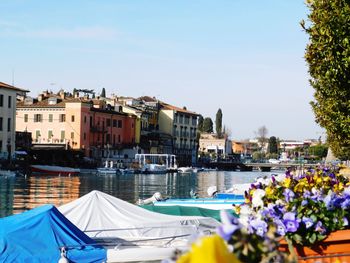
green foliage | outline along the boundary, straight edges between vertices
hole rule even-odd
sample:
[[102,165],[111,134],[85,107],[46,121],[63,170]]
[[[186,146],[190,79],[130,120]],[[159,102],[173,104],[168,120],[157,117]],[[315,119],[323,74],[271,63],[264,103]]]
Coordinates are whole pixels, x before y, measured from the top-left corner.
[[212,133],[213,131],[213,123],[210,117],[206,117],[203,121],[202,131],[206,133]]
[[321,159],[327,156],[328,148],[326,145],[317,145],[315,146],[310,146],[308,150],[309,154],[310,155],[318,157],[320,159]]
[[217,136],[220,138],[222,137],[222,119],[223,115],[222,114],[222,110],[219,108],[216,114],[216,117],[215,124]]
[[260,151],[255,151],[257,152],[253,152],[252,157],[254,161],[260,161],[265,158],[265,154],[264,153]]
[[198,131],[202,132],[203,130],[203,116],[201,115],[199,115],[198,120],[198,125],[197,123]]
[[276,153],[270,153],[266,154],[266,159],[278,159],[278,154]]
[[278,153],[278,149],[277,138],[275,136],[271,136],[269,139],[268,146],[268,153],[273,153],[277,154]]
[[305,58],[309,66],[309,72],[311,76],[310,82],[314,90],[314,99],[311,103],[316,118],[316,122],[326,129],[328,142],[333,152],[338,158],[349,159],[350,155],[350,49],[350,2],[347,0],[308,0],[307,5],[310,11],[308,18],[311,24],[307,26],[303,20],[301,24],[309,36],[310,41],[306,49]]
[[105,98],[106,97],[106,93],[105,88],[102,88],[102,90],[100,96],[100,97]]

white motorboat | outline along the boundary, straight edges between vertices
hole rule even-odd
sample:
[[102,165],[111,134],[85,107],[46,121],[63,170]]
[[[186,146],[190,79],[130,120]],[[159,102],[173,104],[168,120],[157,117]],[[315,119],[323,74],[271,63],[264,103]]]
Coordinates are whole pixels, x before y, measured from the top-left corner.
[[141,173],[152,174],[163,174],[167,173],[167,169],[165,165],[156,164],[152,164],[152,163],[150,164],[145,164],[141,169]]
[[213,232],[220,223],[213,218],[184,216],[173,216],[152,212],[109,195],[98,191],[93,191],[74,201],[59,207],[60,212],[66,216],[70,221],[86,234],[97,242],[106,246],[116,248],[108,250],[108,262],[124,262],[154,260],[161,260],[165,258],[169,258],[176,249],[187,250],[190,237],[201,232]]
[[178,170],[179,173],[193,173],[194,171],[192,167],[179,167]]

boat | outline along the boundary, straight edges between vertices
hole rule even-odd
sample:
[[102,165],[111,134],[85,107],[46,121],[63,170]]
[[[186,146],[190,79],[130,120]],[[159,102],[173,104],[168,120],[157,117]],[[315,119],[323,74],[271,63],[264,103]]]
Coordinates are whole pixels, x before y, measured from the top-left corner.
[[[181,206],[154,206],[153,204],[149,204],[147,205],[140,205],[140,208],[141,207],[150,211],[151,211],[164,214],[182,216],[197,216],[210,217],[215,219],[219,221],[220,222],[221,221],[220,212],[222,210],[209,209],[197,207]],[[230,209],[226,211],[229,213],[233,213],[233,209]]]
[[59,262],[60,258],[65,258],[69,262],[106,262],[107,258],[106,248],[96,244],[96,242],[81,231],[66,218],[52,205],[46,205],[18,214],[6,217],[0,219],[0,262]]
[[165,165],[155,164],[145,164],[141,169],[141,173],[148,174],[163,174],[167,173],[167,169]]
[[66,167],[59,166],[43,165],[30,165],[32,173],[46,174],[53,175],[76,175],[80,173],[80,169],[76,168]]
[[141,205],[153,204],[155,206],[179,206],[196,207],[210,209],[218,210],[227,209],[232,209],[233,205],[239,205],[245,202],[245,197],[242,195],[229,194],[225,194],[213,195],[212,197],[204,198],[197,198],[197,194],[190,194],[195,198],[181,198],[183,199],[163,198],[159,192],[156,192],[153,196],[147,199],[138,201],[138,204]]
[[191,167],[179,167],[178,170],[179,173],[193,173],[194,171],[195,170]]
[[176,160],[176,156],[171,154],[136,154],[135,156],[135,160],[138,164],[141,173],[152,174],[163,174],[177,170]]
[[62,214],[66,217],[81,230],[98,243],[109,244],[113,245],[119,249],[114,251],[115,259],[121,262],[134,261],[159,260],[170,258],[176,249],[184,250],[188,249],[188,242],[192,236],[203,232],[208,233],[213,232],[220,224],[216,219],[196,216],[173,216],[152,212],[102,192],[95,190],[75,200],[58,208]]
[[100,175],[115,175],[121,173],[120,169],[116,167],[114,167],[114,165],[113,161],[108,162],[107,160],[104,167],[101,167],[97,168],[97,174]]

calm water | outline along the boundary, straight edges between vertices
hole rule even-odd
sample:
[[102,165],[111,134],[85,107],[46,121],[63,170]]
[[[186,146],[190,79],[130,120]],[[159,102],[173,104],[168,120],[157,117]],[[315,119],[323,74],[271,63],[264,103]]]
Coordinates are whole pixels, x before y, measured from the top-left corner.
[[230,188],[233,184],[253,182],[256,177],[264,175],[269,175],[272,173],[252,172],[243,172],[211,171],[209,172],[200,172],[196,174],[175,174],[177,173],[158,175],[146,174],[102,176],[97,176],[93,174],[83,174],[79,176],[70,177],[46,176],[39,176],[4,178],[0,176],[0,217],[17,213],[45,204],[53,204],[59,206],[74,200],[87,193],[93,190],[99,190],[127,201],[134,203],[139,199],[148,198],[156,192],[161,192],[163,196],[176,197],[189,197],[189,192],[193,189],[198,192],[200,197],[207,197],[206,191],[209,186],[215,185],[222,190]]

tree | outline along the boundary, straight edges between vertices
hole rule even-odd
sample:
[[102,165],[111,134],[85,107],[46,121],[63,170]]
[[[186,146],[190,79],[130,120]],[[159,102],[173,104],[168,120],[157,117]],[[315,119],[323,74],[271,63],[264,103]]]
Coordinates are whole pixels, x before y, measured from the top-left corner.
[[306,26],[304,20],[300,23],[309,36],[309,43],[306,48],[305,58],[308,64],[311,78],[310,83],[314,90],[314,99],[311,103],[315,116],[316,121],[320,126],[325,128],[329,145],[334,154],[341,159],[350,159],[350,153],[350,89],[350,26],[349,22],[350,12],[350,2],[347,0],[310,0],[306,2],[310,12],[308,16],[310,23]]
[[203,122],[202,131],[206,133],[212,133],[213,131],[213,123],[210,117],[205,117],[207,118],[204,118]]
[[257,138],[261,148],[263,151],[265,148],[265,146],[267,142],[267,137],[268,131],[266,127],[264,126],[262,126],[258,129],[257,134]]
[[202,132],[203,130],[203,116],[201,115],[199,115],[198,120],[198,125],[197,123],[198,131]]
[[102,88],[102,90],[100,96],[100,97],[105,98],[106,98],[106,93],[105,88]]
[[222,136],[222,110],[219,108],[216,114],[215,125],[216,131],[218,138],[221,138]]
[[275,136],[271,136],[269,139],[268,146],[268,153],[278,153],[278,149],[277,138]]

